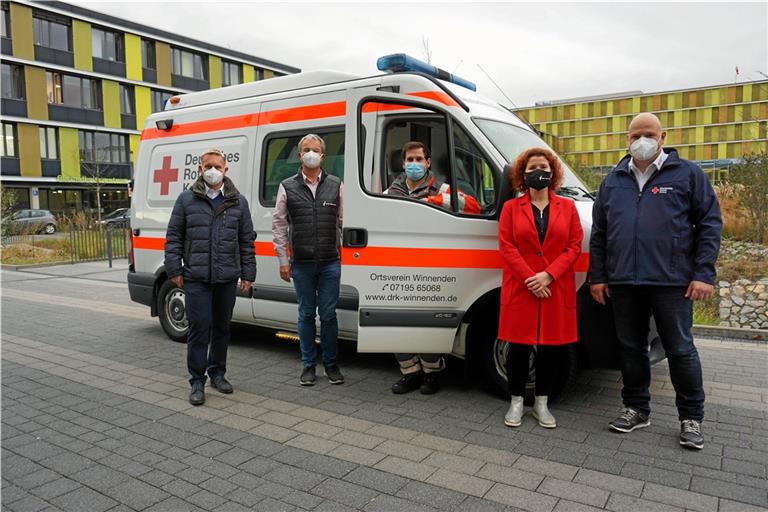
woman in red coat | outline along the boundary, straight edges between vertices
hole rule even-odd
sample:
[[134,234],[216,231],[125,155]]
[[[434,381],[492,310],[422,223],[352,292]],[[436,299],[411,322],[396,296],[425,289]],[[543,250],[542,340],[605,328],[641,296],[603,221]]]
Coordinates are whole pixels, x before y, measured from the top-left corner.
[[554,194],[562,182],[563,172],[557,157],[549,149],[533,148],[522,153],[516,160],[509,176],[513,187],[524,194],[504,204],[499,223],[499,248],[504,261],[498,338],[509,343],[507,370],[511,401],[505,420],[506,426],[515,427],[522,423],[523,402],[531,352],[536,351],[536,384],[533,414],[543,428],[555,428],[556,422],[546,404],[555,375],[563,360],[564,345],[577,342],[576,303],[574,265],[580,254],[583,233],[574,201]]

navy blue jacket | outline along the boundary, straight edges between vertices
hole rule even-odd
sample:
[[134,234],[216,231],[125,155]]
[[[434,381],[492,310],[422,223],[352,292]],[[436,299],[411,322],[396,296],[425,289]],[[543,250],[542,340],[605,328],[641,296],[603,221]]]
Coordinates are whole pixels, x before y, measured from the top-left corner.
[[223,200],[215,209],[212,201],[206,196],[204,181],[200,177],[190,188],[179,195],[172,211],[167,230],[165,249],[165,268],[169,278],[182,275],[185,280],[212,283],[225,283],[240,280],[254,282],[256,273],[253,225],[247,201],[238,191],[230,179],[224,177]]
[[679,158],[676,150],[664,149],[668,156],[661,168],[652,175],[641,192],[634,174],[629,168],[630,156],[626,156],[603,180],[593,207],[593,221],[590,244],[590,283],[642,285],[686,286],[693,280],[714,284],[716,276],[715,265],[719,251],[722,227],[719,203],[706,175],[695,163]]

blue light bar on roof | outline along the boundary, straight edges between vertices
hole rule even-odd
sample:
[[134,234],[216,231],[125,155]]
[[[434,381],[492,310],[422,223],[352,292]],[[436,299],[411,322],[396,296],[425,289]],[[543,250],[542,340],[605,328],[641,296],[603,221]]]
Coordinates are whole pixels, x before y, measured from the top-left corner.
[[448,82],[456,84],[476,92],[476,85],[462,78],[410,56],[401,53],[399,54],[393,54],[381,57],[377,61],[377,66],[378,70],[392,73],[405,72],[420,72]]

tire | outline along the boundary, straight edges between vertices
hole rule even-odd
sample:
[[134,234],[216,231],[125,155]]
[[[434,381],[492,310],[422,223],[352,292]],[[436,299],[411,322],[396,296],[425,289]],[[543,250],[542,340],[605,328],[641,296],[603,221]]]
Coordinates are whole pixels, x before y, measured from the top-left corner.
[[182,343],[187,341],[188,324],[186,319],[185,310],[185,298],[183,289],[179,288],[171,281],[167,280],[162,285],[159,290],[157,297],[157,308],[159,320],[162,328],[166,334],[171,340]]
[[[508,384],[506,372],[506,361],[509,343],[498,339],[496,335],[498,320],[485,322],[485,326],[492,325],[493,329],[487,328],[480,330],[479,348],[477,355],[478,363],[476,368],[480,371],[485,384],[489,391],[503,399],[509,400]],[[556,372],[557,376],[552,388],[550,401],[554,401],[565,392],[575,385],[580,366],[577,344],[573,343],[562,348],[566,353],[561,371]],[[535,355],[532,353],[529,365],[529,375],[526,383],[525,404],[530,405],[534,402],[535,384]]]
[[46,234],[50,235],[55,233],[56,231],[56,226],[51,223],[47,223],[43,228],[43,232]]

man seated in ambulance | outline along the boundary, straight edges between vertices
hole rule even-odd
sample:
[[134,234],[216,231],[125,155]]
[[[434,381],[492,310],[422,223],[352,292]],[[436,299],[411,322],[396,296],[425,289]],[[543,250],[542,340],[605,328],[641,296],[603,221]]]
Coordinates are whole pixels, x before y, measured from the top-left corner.
[[[451,192],[450,185],[444,183],[430,171],[431,162],[430,151],[422,142],[412,141],[404,145],[401,153],[403,162],[404,172],[398,176],[384,194],[408,197],[425,201],[442,207],[451,210]],[[462,213],[479,214],[481,210],[478,201],[472,196],[458,189],[458,211]]]

